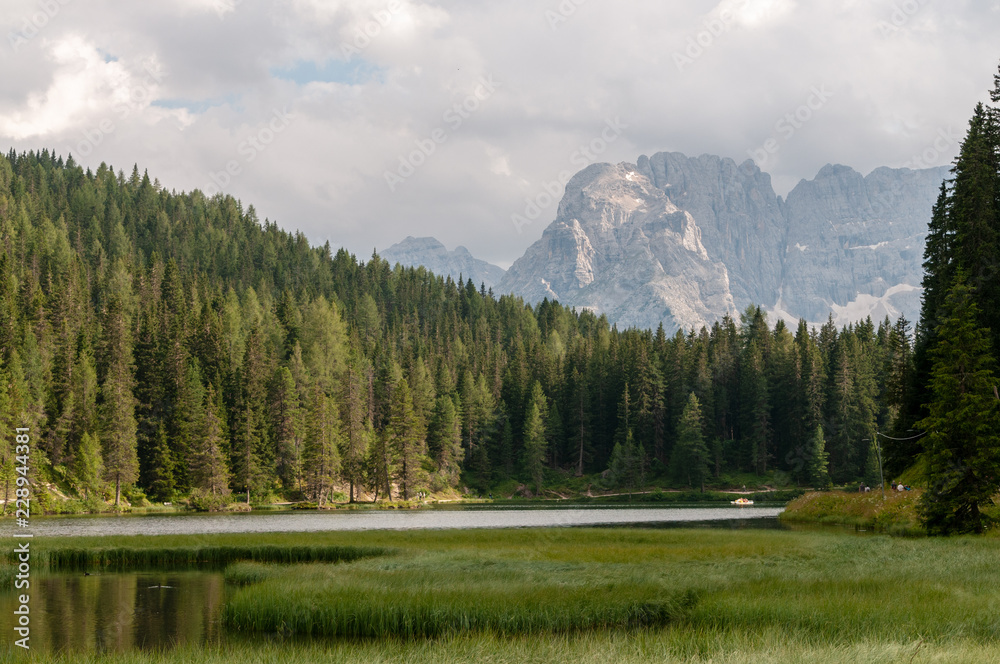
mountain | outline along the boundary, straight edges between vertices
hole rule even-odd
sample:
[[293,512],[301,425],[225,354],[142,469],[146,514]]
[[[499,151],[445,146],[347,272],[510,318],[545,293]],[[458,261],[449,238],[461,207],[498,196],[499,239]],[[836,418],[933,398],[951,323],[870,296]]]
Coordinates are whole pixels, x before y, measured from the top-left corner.
[[457,281],[460,277],[465,281],[471,279],[477,287],[484,283],[487,289],[495,287],[506,273],[502,268],[474,257],[463,245],[449,252],[444,245],[432,237],[417,238],[410,236],[379,253],[380,257],[392,264],[399,263],[408,267],[423,266],[430,271],[441,276],[450,276]]
[[619,325],[655,328],[662,322],[667,331],[695,328],[759,304],[781,318],[822,322],[832,313],[841,324],[865,318],[905,315],[912,322],[918,316],[924,231],[947,167],[919,170],[878,168],[866,177],[845,166],[825,166],[814,180],[800,182],[785,201],[774,193],[769,176],[749,160],[738,166],[733,160],[709,155],[691,158],[679,153],[659,153],[632,163],[591,165],[569,180],[555,220],[506,274],[499,285],[500,292],[513,292],[528,300],[555,299],[564,304],[603,313]]

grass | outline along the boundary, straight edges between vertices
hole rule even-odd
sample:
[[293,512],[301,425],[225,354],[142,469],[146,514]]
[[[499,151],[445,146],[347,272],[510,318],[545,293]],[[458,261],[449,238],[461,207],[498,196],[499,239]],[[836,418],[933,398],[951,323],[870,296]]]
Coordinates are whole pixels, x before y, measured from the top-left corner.
[[238,629],[403,639],[478,631],[507,634],[592,630],[596,628],[673,624],[698,632],[735,631],[750,634],[790,629],[815,643],[852,643],[860,639],[883,643],[968,641],[988,645],[1000,639],[1000,595],[994,591],[1000,578],[1000,547],[996,538],[913,539],[788,531],[591,530],[585,529],[422,533],[361,533],[365,545],[392,546],[403,552],[394,557],[370,559],[335,567],[324,565],[290,567],[263,582],[239,589],[224,608],[226,624]]
[[[32,544],[32,565],[55,571],[103,568],[112,570],[153,569],[199,566],[223,567],[237,561],[250,561],[288,564],[306,562],[343,562],[390,554],[390,550],[383,547],[369,547],[344,544],[329,544],[317,543],[314,538],[299,537],[294,541],[276,539],[258,535],[252,539],[245,535],[221,536],[213,541],[203,536],[185,536],[81,538],[49,538]],[[7,575],[17,554],[8,549],[5,557],[7,565],[0,566],[0,583],[7,582],[3,587],[10,587]]]
[[[693,591],[668,588],[656,580],[647,580],[633,570],[601,569],[595,565],[588,566],[466,558],[457,560],[449,556],[422,556],[417,559],[348,566],[304,565],[288,568],[257,585],[240,590],[226,604],[222,617],[227,627],[239,631],[272,632],[356,638],[423,638],[476,631],[512,634],[662,626],[678,619],[697,601]],[[241,579],[249,577],[244,567]]]
[[902,492],[886,491],[884,501],[881,491],[873,491],[867,493],[851,492],[812,492],[804,495],[788,504],[779,518],[785,523],[812,523],[849,526],[861,529],[904,535],[917,535],[926,533],[917,516],[916,507],[921,491],[917,490]]
[[[1000,662],[1000,541],[996,537],[910,538],[809,531],[744,531],[620,529],[512,529],[463,531],[401,531],[201,537],[218,546],[246,546],[250,537],[260,546],[348,546],[395,551],[395,555],[365,558],[334,565],[323,563],[284,565],[241,562],[225,570],[231,587],[223,611],[225,622],[242,633],[267,635],[265,641],[237,639],[205,650],[93,655],[42,656],[37,661],[150,663],[195,662],[607,662]],[[202,544],[182,537],[116,538],[107,545],[137,549]],[[325,634],[351,638],[329,641],[273,641],[275,632]],[[51,548],[82,544],[75,540],[37,542]]]
[[[965,641],[940,645],[921,641],[903,642],[878,642],[862,639],[846,644],[815,643],[793,632],[770,630],[757,634],[731,631],[715,632],[695,632],[682,628],[670,627],[636,634],[609,632],[539,636],[505,637],[489,634],[476,634],[421,641],[334,642],[303,644],[274,641],[257,644],[240,643],[206,649],[182,647],[165,653],[136,651],[118,654],[77,653],[58,655],[34,654],[32,659],[40,664],[224,664],[252,662],[263,664],[399,664],[470,664],[482,662],[493,664],[638,664],[690,662],[700,664],[866,664],[873,662],[984,664],[997,662],[995,648]],[[24,662],[24,653],[0,653],[0,662]]]

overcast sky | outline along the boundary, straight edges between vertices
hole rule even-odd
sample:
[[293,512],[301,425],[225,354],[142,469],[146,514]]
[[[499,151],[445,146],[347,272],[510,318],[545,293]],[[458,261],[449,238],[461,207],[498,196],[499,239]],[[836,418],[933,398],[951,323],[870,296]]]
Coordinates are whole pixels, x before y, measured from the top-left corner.
[[135,162],[169,189],[230,193],[280,225],[366,256],[409,235],[434,235],[449,247],[464,245],[477,256],[507,268],[556,215],[547,191],[591,161],[634,162],[638,156],[666,150],[756,160],[782,195],[832,161],[867,173],[877,166],[931,166],[951,163],[975,103],[985,101],[1000,59],[1000,0],[511,0],[488,2],[481,0],[178,0],[140,3],[111,0],[4,0],[0,54],[0,149],[52,149],[94,169],[103,161],[128,172]]

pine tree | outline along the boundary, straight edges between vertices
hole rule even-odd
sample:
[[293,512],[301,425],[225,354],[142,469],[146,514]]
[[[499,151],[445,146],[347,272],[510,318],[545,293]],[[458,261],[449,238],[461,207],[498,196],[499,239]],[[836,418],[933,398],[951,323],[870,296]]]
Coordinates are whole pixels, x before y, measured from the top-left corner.
[[105,477],[115,485],[115,506],[120,504],[122,488],[134,482],[138,476],[138,460],[136,446],[136,430],[132,346],[130,331],[129,300],[131,292],[131,279],[122,263],[118,262],[114,270],[112,281],[108,286],[109,297],[105,318],[105,355],[108,367],[101,391],[103,401],[102,408]]
[[608,478],[613,487],[627,489],[630,495],[643,484],[645,477],[645,450],[641,444],[637,444],[630,428],[626,433],[624,441],[617,442],[613,448],[608,467]]
[[424,481],[423,467],[426,454],[425,426],[416,413],[413,405],[408,382],[402,376],[397,382],[393,391],[391,414],[386,432],[386,443],[395,460],[393,474],[404,500],[409,500],[415,495],[418,488]]
[[333,401],[316,383],[314,387],[309,410],[307,432],[303,454],[310,492],[315,500],[321,507],[327,498],[338,475],[340,466],[339,450],[342,440],[339,418]]
[[461,454],[461,418],[456,409],[454,400],[446,395],[437,396],[433,415],[428,432],[428,445],[430,453],[435,462],[437,473],[444,485],[448,487],[456,487],[459,481]]
[[677,441],[671,463],[675,476],[685,479],[688,486],[699,486],[703,493],[705,481],[709,476],[709,466],[710,456],[708,447],[704,439],[701,406],[693,391],[689,397],[677,426]]
[[356,359],[352,359],[347,365],[342,388],[343,397],[342,401],[343,419],[345,426],[341,473],[344,479],[349,484],[349,501],[353,503],[357,493],[364,484],[364,472],[365,460],[374,435],[366,401],[365,370]]
[[89,499],[92,494],[100,490],[103,463],[101,457],[100,442],[96,436],[89,433],[84,433],[74,458],[73,472],[77,489],[81,492],[85,499]]
[[276,471],[281,482],[286,491],[299,491],[302,474],[304,431],[303,414],[299,399],[298,390],[291,372],[285,365],[277,369],[271,380],[269,400],[269,411],[272,429],[271,437],[276,449]]
[[174,464],[168,439],[166,428],[161,425],[157,438],[157,443],[153,453],[149,490],[152,498],[162,501],[172,501],[176,487]]
[[194,487],[210,492],[214,496],[228,493],[229,472],[226,460],[228,456],[225,436],[227,430],[223,405],[218,398],[214,385],[210,384],[205,395],[203,424],[199,435],[192,442],[192,457],[189,468],[189,475]]
[[822,426],[818,424],[809,440],[806,450],[804,468],[806,480],[815,488],[826,488],[829,484],[828,465],[825,441]]
[[544,476],[544,470],[547,444],[545,426],[543,415],[547,410],[546,399],[540,383],[536,380],[533,385],[524,424],[524,453],[523,460],[525,473],[530,479],[534,486],[536,494],[541,492]]
[[996,363],[992,356],[988,330],[979,326],[980,312],[974,298],[974,290],[967,284],[963,272],[959,274],[945,301],[937,344],[930,350],[933,361],[930,384],[931,401],[927,406],[930,415],[917,424],[929,433],[923,438],[928,470],[928,486],[920,501],[919,510],[930,534],[983,532],[985,525],[981,507],[991,504],[1000,486],[1000,401],[997,397]]

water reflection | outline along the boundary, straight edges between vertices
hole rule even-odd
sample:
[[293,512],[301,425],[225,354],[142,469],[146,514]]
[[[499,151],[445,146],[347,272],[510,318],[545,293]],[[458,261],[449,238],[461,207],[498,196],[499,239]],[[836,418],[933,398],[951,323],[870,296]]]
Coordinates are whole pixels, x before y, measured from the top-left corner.
[[[178,645],[215,643],[222,637],[218,620],[224,596],[223,575],[218,572],[173,571],[169,572],[115,573],[86,575],[82,572],[41,574],[35,576],[31,590],[31,650],[52,651],[122,651],[171,647]],[[16,592],[0,594],[0,630],[13,635]]]

